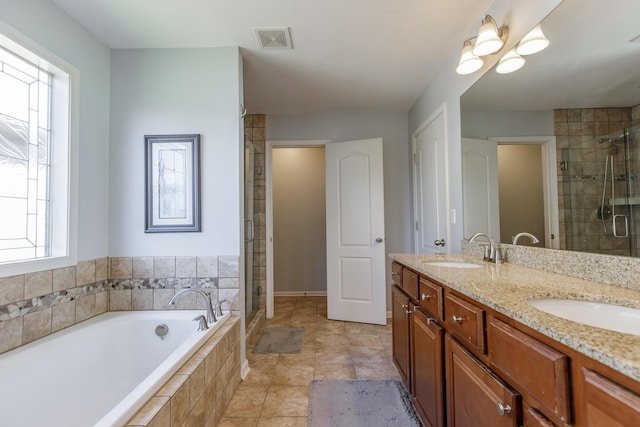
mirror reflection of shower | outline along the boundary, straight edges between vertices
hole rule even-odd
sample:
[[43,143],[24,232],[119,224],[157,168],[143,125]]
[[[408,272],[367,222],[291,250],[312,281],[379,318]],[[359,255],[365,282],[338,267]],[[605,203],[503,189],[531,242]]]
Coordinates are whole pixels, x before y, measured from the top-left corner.
[[604,167],[602,171],[602,179],[601,194],[599,205],[596,210],[596,216],[601,221],[603,236],[610,236],[615,239],[625,239],[629,242],[623,246],[629,249],[628,255],[636,256],[635,240],[632,231],[634,227],[634,216],[635,206],[640,204],[640,194],[635,187],[635,159],[639,158],[635,142],[635,129],[631,127],[597,139],[597,150],[604,155]]

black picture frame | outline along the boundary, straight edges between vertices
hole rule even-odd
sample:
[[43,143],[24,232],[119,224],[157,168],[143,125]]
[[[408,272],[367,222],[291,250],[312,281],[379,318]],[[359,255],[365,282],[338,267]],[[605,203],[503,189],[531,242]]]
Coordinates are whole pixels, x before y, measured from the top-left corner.
[[201,232],[200,197],[200,134],[179,134],[177,135],[145,135],[145,233],[188,232]]

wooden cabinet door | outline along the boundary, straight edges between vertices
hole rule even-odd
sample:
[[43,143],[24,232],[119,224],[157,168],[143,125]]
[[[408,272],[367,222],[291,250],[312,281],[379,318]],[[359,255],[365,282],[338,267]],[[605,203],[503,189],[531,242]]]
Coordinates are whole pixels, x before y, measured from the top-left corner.
[[447,406],[447,414],[448,426],[469,427],[497,427],[518,426],[521,418],[521,397],[505,383],[494,375],[479,361],[449,335],[445,337]]
[[417,409],[427,426],[436,427],[444,427],[444,375],[443,354],[444,348],[443,344],[444,330],[434,320],[418,309],[414,308],[412,319],[412,355],[411,359],[412,385],[412,393]]
[[409,330],[410,300],[404,293],[394,286],[392,289],[392,335],[393,359],[398,371],[408,390],[410,390],[410,343]]
[[584,378],[584,407],[586,422],[586,426],[591,427],[605,426],[608,427],[635,427],[640,426],[640,396],[602,376],[597,373],[582,367]]

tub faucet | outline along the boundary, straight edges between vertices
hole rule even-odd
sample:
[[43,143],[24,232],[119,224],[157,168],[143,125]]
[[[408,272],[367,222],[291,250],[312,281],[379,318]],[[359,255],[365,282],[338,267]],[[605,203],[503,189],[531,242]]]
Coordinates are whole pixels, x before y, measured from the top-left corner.
[[474,241],[479,237],[484,237],[488,240],[489,244],[488,246],[485,246],[484,260],[498,264],[500,264],[504,262],[503,256],[500,248],[496,246],[494,239],[490,235],[486,233],[479,232],[475,234],[468,240],[470,243]]
[[215,313],[213,308],[211,299],[210,295],[203,291],[198,289],[187,288],[180,291],[173,296],[168,305],[174,305],[176,300],[179,295],[189,292],[193,292],[201,295],[205,299],[205,303],[207,314],[206,320],[209,325],[217,321]]
[[216,315],[219,316],[223,316],[222,305],[222,303],[228,301],[225,299],[218,301],[216,307]]
[[523,236],[529,237],[530,240],[532,244],[536,244],[540,242],[539,241],[536,236],[530,233],[526,232],[521,232],[512,237],[512,243],[513,245],[517,245],[517,243],[520,237],[525,237]]
[[198,321],[198,331],[204,331],[209,329],[206,319],[203,315],[199,315],[192,319],[194,321]]

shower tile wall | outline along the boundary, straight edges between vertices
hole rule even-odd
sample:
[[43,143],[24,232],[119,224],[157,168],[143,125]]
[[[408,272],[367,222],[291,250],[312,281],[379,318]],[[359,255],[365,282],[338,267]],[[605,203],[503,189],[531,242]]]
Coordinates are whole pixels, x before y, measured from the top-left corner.
[[[222,306],[236,316],[240,316],[239,295],[239,256],[205,256],[200,257],[128,257],[106,258],[78,262],[76,266],[0,278],[0,353],[10,350],[110,310],[134,310],[171,309],[167,305],[171,297],[179,290],[185,288],[203,288],[216,300],[228,300]],[[176,303],[176,309],[204,309],[201,299],[196,299],[196,294],[187,294]]]
[[[597,211],[601,204],[604,181],[605,160],[608,153],[614,154],[614,165],[615,173],[618,177],[624,170],[624,151],[622,145],[617,149],[607,142],[598,142],[599,138],[603,138],[620,132],[631,125],[633,113],[633,121],[640,119],[640,110],[637,106],[632,108],[560,109],[554,111],[554,131],[557,143],[558,175],[558,187],[560,230],[560,248],[570,250],[621,255],[629,255],[630,250],[628,240],[615,238],[610,235],[610,223],[608,223],[609,234],[604,233],[604,223],[598,218]],[[624,180],[618,179],[615,188],[616,194],[624,194]],[[626,214],[626,207],[616,207],[616,213]],[[608,182],[606,202],[610,194],[610,181]],[[561,166],[566,162],[566,169]]]
[[252,292],[254,301],[259,301],[259,309],[265,307],[266,303],[266,237],[265,178],[265,115],[261,114],[247,114],[244,118],[245,139],[252,142],[255,148],[254,171],[254,217],[255,233],[253,263],[253,277]]

